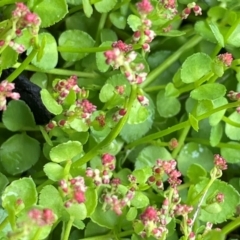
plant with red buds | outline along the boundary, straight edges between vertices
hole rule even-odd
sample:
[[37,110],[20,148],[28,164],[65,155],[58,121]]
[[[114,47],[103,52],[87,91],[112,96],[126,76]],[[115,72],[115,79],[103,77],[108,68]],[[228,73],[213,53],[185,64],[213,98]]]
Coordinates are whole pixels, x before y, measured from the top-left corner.
[[7,108],[7,98],[12,98],[10,99],[18,100],[20,98],[20,94],[15,92],[11,92],[13,91],[15,86],[14,83],[10,83],[6,80],[5,80],[0,83],[0,111],[8,109]]

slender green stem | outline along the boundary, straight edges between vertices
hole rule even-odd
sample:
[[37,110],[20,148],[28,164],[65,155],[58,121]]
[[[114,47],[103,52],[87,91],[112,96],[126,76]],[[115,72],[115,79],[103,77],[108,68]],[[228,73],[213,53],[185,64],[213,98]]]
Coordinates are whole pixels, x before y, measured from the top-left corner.
[[64,230],[64,234],[63,235],[62,240],[68,240],[69,238],[70,232],[74,221],[74,217],[71,216],[70,219],[67,224],[65,229]]
[[146,92],[152,92],[161,90],[166,88],[166,85],[159,85],[161,86],[156,86],[148,87],[143,90]]
[[[72,70],[60,69],[56,68],[51,70],[44,70],[36,67],[32,65],[28,65],[25,69],[29,71],[37,72],[41,72],[50,74],[57,75],[68,76],[75,75],[79,77],[90,78],[95,78],[99,77],[99,75],[95,73],[89,73],[77,71]],[[21,65],[21,63],[17,63],[12,67],[15,68],[19,68]]]
[[131,148],[140,144],[147,143],[153,140],[164,136],[169,135],[169,134],[184,128],[189,126],[190,125],[189,121],[184,121],[169,128],[153,134],[148,135],[127,145],[126,148]]
[[240,124],[231,120],[227,117],[223,116],[222,121],[223,121],[228,124],[233,126],[236,127],[240,128]]
[[[226,143],[221,142],[219,143],[215,146],[213,147],[220,148],[226,148],[240,150],[240,144],[236,144]],[[211,146],[210,142],[209,141],[209,140],[198,138],[186,138],[186,142],[194,142],[199,143],[203,145]]]
[[104,140],[94,147],[81,158],[72,164],[72,168],[78,168],[90,160],[95,156],[97,155],[100,149],[109,144],[118,136],[125,124],[128,118],[131,108],[136,97],[137,90],[137,86],[136,85],[132,85],[132,89],[130,97],[126,104],[127,113],[125,115],[118,123],[115,127],[108,135]]
[[38,228],[36,231],[36,232],[33,237],[32,240],[39,240],[40,238],[40,236],[42,232],[43,228]]
[[[126,148],[131,148],[137,145],[149,142],[155,139],[162,137],[179,130],[189,126],[190,124],[188,120],[183,122],[182,122],[173,126],[169,128],[156,133],[152,134],[146,136],[127,145]],[[239,102],[232,102],[234,103],[229,103],[211,110],[211,111],[208,112],[197,117],[196,117],[198,121],[202,120],[209,117],[210,116],[215,113],[229,108],[233,108],[239,106],[240,104]]]
[[45,187],[46,185],[50,185],[54,183],[53,182],[52,180],[46,180],[46,181],[42,183],[42,184],[37,187],[37,191],[40,192],[44,186]]
[[233,221],[232,221],[223,227],[221,232],[226,235],[227,235],[235,229],[240,226],[240,217],[237,218]]
[[111,49],[113,47],[96,47],[86,48],[82,48],[70,47],[58,46],[57,48],[59,52],[63,52],[80,53],[90,53],[103,52]]
[[2,232],[2,231],[9,222],[9,220],[8,215],[0,224],[0,232]]
[[43,136],[43,137],[48,145],[51,146],[53,146],[53,144],[49,136],[44,128],[45,127],[39,126],[39,130],[40,130]]
[[190,124],[189,126],[185,127],[182,132],[178,140],[178,146],[173,150],[172,155],[173,158],[176,158],[179,152],[184,144],[184,142],[187,136],[189,131],[191,128]]
[[11,82],[21,74],[26,68],[35,56],[37,54],[38,50],[37,48],[33,48],[33,49],[26,59],[21,63],[23,64],[20,64],[18,68],[8,76],[7,80],[10,82]]
[[238,107],[240,104],[239,102],[232,102],[234,103],[229,103],[216,108],[211,110],[208,112],[197,117],[198,122],[199,121],[204,119],[207,118],[213,114],[222,110],[228,109],[231,108]]
[[103,29],[107,19],[108,14],[106,13],[102,13],[104,14],[101,14],[100,20],[98,26],[98,28],[96,34],[95,41],[96,39],[96,44],[98,44],[100,37],[101,30]]
[[164,63],[163,63],[152,71],[150,73],[145,81],[141,84],[142,88],[144,88],[149,85],[152,81],[154,81],[157,76],[158,76],[165,70],[173,63],[187,50],[192,48],[199,43],[202,39],[202,37],[196,35],[187,42],[175,52],[164,61]]
[[215,75],[212,72],[204,76],[197,81],[193,83],[185,85],[185,86],[179,89],[179,93],[181,94],[185,92],[188,92],[196,88],[196,87],[201,85]]

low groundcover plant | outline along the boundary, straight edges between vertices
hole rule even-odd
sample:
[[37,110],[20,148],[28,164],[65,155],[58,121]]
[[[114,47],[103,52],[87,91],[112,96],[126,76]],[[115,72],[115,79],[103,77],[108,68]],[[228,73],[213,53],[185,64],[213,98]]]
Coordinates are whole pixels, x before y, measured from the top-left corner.
[[19,2],[13,0],[0,0],[0,66],[1,70],[0,93],[0,191],[1,195],[0,220],[0,240],[6,240],[71,239],[104,240],[115,239],[204,240],[239,239],[240,215],[239,155],[240,151],[240,67],[240,4],[233,0],[213,0],[192,2],[188,0],[30,0]]

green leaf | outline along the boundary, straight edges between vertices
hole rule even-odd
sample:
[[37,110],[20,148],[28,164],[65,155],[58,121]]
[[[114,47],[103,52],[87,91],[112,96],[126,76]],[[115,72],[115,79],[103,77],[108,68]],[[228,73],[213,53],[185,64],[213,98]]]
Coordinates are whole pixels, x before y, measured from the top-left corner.
[[206,177],[207,177],[207,172],[201,165],[197,164],[191,164],[188,169],[187,172],[187,176],[189,179],[191,183],[196,184],[201,180]]
[[126,97],[124,96],[129,96],[131,91],[131,86],[129,82],[129,80],[128,82],[124,75],[120,74],[117,74],[107,79],[106,83],[113,85],[115,87],[120,86],[124,86],[125,88],[123,96]]
[[61,217],[63,209],[64,210],[62,197],[61,197],[59,192],[55,187],[51,185],[48,185],[44,187],[43,188],[40,192],[39,200],[39,204],[44,207],[53,210],[55,214],[59,217]]
[[93,9],[91,4],[89,0],[82,0],[83,8],[83,10],[85,14],[88,18],[90,18],[93,12]]
[[4,142],[1,146],[0,151],[0,156],[1,162],[3,166],[8,173],[13,175],[21,173],[29,169],[38,161],[40,154],[40,146],[38,141],[30,137],[24,133],[20,134],[16,134],[11,137]]
[[[59,46],[67,48],[67,47],[72,48],[80,48],[84,50],[84,48],[89,48],[93,47],[95,42],[94,41],[90,35],[85,32],[78,30],[68,30],[63,32],[62,32],[59,38]],[[88,55],[88,53],[82,52],[76,53],[72,52],[68,51],[70,52],[61,52],[61,54],[62,58],[66,61],[73,62],[81,59]]]
[[[232,140],[240,140],[240,128],[238,127],[236,127],[228,123],[226,123],[225,128],[225,132],[228,137]],[[240,124],[240,114],[235,111],[236,112],[234,112],[229,116],[229,120],[230,120],[239,124]]]
[[216,203],[209,204],[211,205],[203,206],[202,209],[203,209],[208,213],[212,214],[216,214],[220,212],[221,210],[222,212],[222,208],[220,204],[221,203],[214,202]]
[[71,216],[78,220],[82,220],[86,218],[87,216],[87,212],[86,207],[83,203],[79,204],[78,203],[74,203],[69,206],[71,207],[65,208],[70,215]]
[[63,109],[61,105],[59,105],[48,91],[47,89],[42,89],[40,93],[43,104],[44,104],[48,111],[56,115],[62,114],[61,113]]
[[48,78],[46,74],[45,73],[37,72],[35,73],[31,76],[30,81],[37,85],[41,88],[47,88]]
[[1,195],[3,191],[8,184],[9,182],[8,178],[3,174],[0,172],[0,193]]
[[85,227],[85,232],[84,236],[85,238],[98,236],[99,235],[103,235],[108,233],[109,231],[109,229],[102,227],[90,220],[87,224],[86,229]]
[[49,179],[55,181],[59,181],[64,178],[64,168],[58,164],[50,162],[50,163],[45,164],[43,170]]
[[177,98],[173,97],[167,97],[165,93],[165,90],[160,90],[157,96],[157,109],[161,117],[169,118],[174,116],[178,114],[180,110],[181,106],[180,102]]
[[196,32],[198,34],[208,41],[212,42],[213,43],[217,43],[216,39],[208,24],[207,25],[206,21],[197,21],[194,26],[194,29]]
[[[219,180],[215,180],[209,189],[206,196],[204,202],[203,200],[203,205],[206,205],[205,201],[216,192],[221,192],[224,196],[224,201],[220,205],[222,209],[223,210],[219,212],[214,214],[208,212],[203,209],[201,210],[200,215],[200,220],[204,222],[219,223],[221,223],[225,221],[233,216],[236,210],[236,207],[239,203],[240,197],[238,192],[230,185],[224,182]],[[200,193],[207,185],[209,181],[207,180],[201,182],[194,187],[197,192]]]
[[138,30],[139,30],[139,28],[142,24],[142,22],[140,18],[135,15],[131,14],[131,16],[130,14],[127,20],[127,22],[129,26],[134,32]]
[[196,113],[197,116],[201,115],[213,109],[213,104],[211,100],[202,100],[198,101]]
[[211,128],[210,139],[210,143],[212,147],[214,147],[218,145],[221,140],[223,133],[223,124],[222,126],[221,122]]
[[[221,154],[224,159],[229,163],[233,163],[235,164],[240,162],[240,160],[239,149],[236,149],[224,147],[222,148],[221,149]],[[239,146],[239,143],[235,142],[228,142],[228,144],[235,144],[233,145]]]
[[98,203],[98,199],[97,190],[95,188],[89,187],[88,187],[85,193],[85,198],[88,200],[83,204],[85,204],[87,212],[87,217],[90,217],[92,215],[96,208]]
[[148,206],[149,204],[149,200],[147,196],[142,192],[138,191],[136,191],[134,196],[132,200],[131,201],[131,205],[136,208],[143,208]]
[[137,215],[138,211],[137,213],[137,208],[133,207],[131,207],[127,213],[126,216],[127,221],[134,221],[136,219]]
[[189,112],[189,121],[193,129],[198,132],[199,128],[198,124],[198,120],[191,114]]
[[84,132],[88,131],[89,127],[90,126],[86,123],[85,119],[79,119],[75,118],[71,123],[70,121],[70,127],[78,132]]
[[195,163],[200,165],[202,167],[207,171],[209,172],[213,167],[214,166],[213,161],[213,157],[214,159],[212,152],[206,147],[200,144],[192,142],[186,144],[185,145],[180,152],[177,159],[178,161],[178,166],[179,170],[184,176],[187,175],[187,172],[190,166]]
[[37,194],[36,187],[34,181],[30,178],[24,178],[17,180],[13,181],[10,185],[6,187],[2,195],[2,205],[5,209],[8,205],[12,207],[17,207],[16,201],[21,199],[24,204],[24,207],[27,208],[32,207],[32,205],[36,204],[37,200]]
[[204,235],[202,240],[211,240],[215,239],[220,240],[224,240],[226,239],[226,235],[221,231],[218,230],[218,229],[214,229],[210,231],[205,234]]
[[81,153],[82,153],[82,145],[80,142],[76,141],[68,141],[68,142],[60,144],[52,148],[50,152],[50,157],[53,162],[62,162],[68,160],[70,160],[77,155]]
[[[42,51],[43,51],[42,56],[39,61],[37,58],[37,56],[34,57],[32,61],[32,64],[41,69],[46,70],[50,70],[56,67],[56,66],[58,62],[58,55],[57,44],[55,39],[51,34],[47,33],[42,33],[38,35],[39,37],[39,41],[41,44],[44,39],[44,45]],[[28,56],[32,50],[32,48],[29,48],[27,52]]]
[[133,103],[128,119],[127,123],[132,124],[138,124],[144,122],[148,117],[148,109],[144,106],[141,105],[137,99],[133,102]]
[[28,49],[32,44],[31,40],[32,38],[32,33],[26,28],[22,30],[21,36],[19,36],[16,38],[14,40],[15,43],[21,44],[26,48],[24,49]]
[[[105,72],[109,69],[110,65],[106,63],[106,57],[104,56],[104,52],[97,52],[96,55],[96,63],[99,71],[104,72]],[[103,42],[99,47],[111,47],[112,43],[113,42],[108,41],[107,42]]]
[[[224,110],[219,111],[216,113],[212,114],[209,118],[209,122],[211,126],[215,126],[216,125],[220,122],[226,111],[226,109]],[[227,99],[224,97],[220,97],[222,98],[218,98],[212,101],[214,108],[216,108],[224,105],[228,103]]]
[[132,124],[126,123],[122,129],[120,135],[127,143],[129,143],[140,138],[146,134],[150,129],[152,127],[153,121],[153,117],[151,113],[149,111],[148,116],[149,116],[144,122],[137,124]]
[[[44,0],[38,1],[40,0],[34,0],[34,6],[32,10],[41,18],[41,27],[44,28],[48,27],[58,22],[62,19],[64,18],[64,17],[68,12],[67,5],[65,0]],[[46,13],[50,13],[51,14],[46,14]]]
[[223,36],[219,30],[219,29],[216,23],[212,21],[209,20],[208,23],[209,26],[216,39],[218,43],[221,47],[224,47],[224,40]]
[[210,73],[211,72],[211,68],[212,60],[207,54],[203,53],[195,53],[186,59],[184,63],[182,64],[181,73],[181,78],[184,83],[190,83],[195,82],[204,76]]
[[113,85],[106,83],[108,84],[106,84],[102,87],[100,92],[99,94],[99,98],[101,102],[106,102],[110,100],[114,95],[114,93],[115,89]]
[[144,185],[147,181],[150,176],[152,175],[152,171],[151,167],[146,167],[139,169],[135,169],[132,173],[132,175],[136,178],[136,182],[140,184],[140,185]]
[[176,88],[172,82],[171,82],[167,84],[165,90],[165,97],[178,97],[180,95],[180,91]]
[[1,56],[0,61],[1,59],[1,69],[7,69],[13,66],[17,61],[18,57],[18,53],[14,50],[11,47],[7,46],[2,53]]
[[109,16],[110,19],[113,25],[119,29],[125,29],[127,21],[125,16],[124,16],[119,12],[111,12]]
[[118,38],[116,34],[113,30],[105,28],[106,29],[102,29],[101,32],[101,41],[102,43],[107,42],[111,42],[111,43],[118,40]]
[[96,9],[99,13],[106,13],[113,9],[117,2],[117,0],[101,0],[101,1],[94,4],[94,5]]
[[90,217],[93,222],[100,226],[105,227],[109,229],[113,229],[117,225],[120,220],[119,216],[115,215],[117,214],[111,210],[105,211],[102,210],[102,206],[103,205],[99,204],[98,205],[94,212]]
[[238,24],[235,28],[234,30],[228,38],[227,40],[227,44],[228,44],[234,47],[240,47],[240,24]]
[[224,85],[216,83],[209,83],[200,86],[192,91],[191,92],[190,96],[194,99],[199,100],[214,100],[218,98],[223,97],[226,93],[226,88]]
[[23,131],[29,129],[34,129],[36,126],[34,118],[32,113],[30,109],[26,103],[20,100],[13,100],[9,102],[9,103],[6,111],[3,112],[2,121],[6,128],[11,131]]
[[143,148],[143,149],[139,154],[136,160],[135,165],[135,169],[140,169],[148,166],[153,167],[156,163],[157,159],[167,160],[171,160],[172,158],[171,154],[163,147],[155,146],[150,146]]

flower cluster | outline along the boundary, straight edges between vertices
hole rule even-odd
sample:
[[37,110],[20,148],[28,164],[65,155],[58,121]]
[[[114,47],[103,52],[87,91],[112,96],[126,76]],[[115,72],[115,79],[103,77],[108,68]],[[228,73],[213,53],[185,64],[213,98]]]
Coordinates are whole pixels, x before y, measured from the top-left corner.
[[[77,78],[76,76],[72,76],[66,80],[61,79],[57,81],[53,88],[54,92],[53,95],[56,100],[58,103],[68,107],[63,113],[62,119],[58,120],[58,122],[57,123],[54,119],[45,126],[46,131],[49,131],[56,127],[56,126],[68,128],[70,127],[70,123],[76,119],[82,120],[84,123],[89,124],[92,113],[96,111],[96,106],[94,105],[87,99],[88,93],[84,88],[80,88],[77,84]],[[75,101],[71,106],[67,106],[70,105],[64,101],[68,98],[67,97],[72,93],[77,97],[75,97]]]
[[55,214],[52,210],[47,208],[41,209],[35,207],[28,211],[26,217],[20,221],[19,220],[17,225],[12,231],[7,233],[7,239],[11,240],[22,239],[30,239],[30,236],[34,236],[39,229],[40,228],[42,228],[50,226],[55,222],[56,218]]
[[86,170],[86,176],[92,178],[95,185],[98,186],[102,184],[109,184],[112,176],[112,172],[115,168],[115,163],[116,161],[114,156],[110,154],[106,153],[102,155],[101,159],[102,167],[99,171],[99,169],[93,169],[89,167]]
[[28,28],[34,36],[35,35],[39,32],[38,31],[41,23],[41,21],[37,14],[30,12],[30,11],[27,6],[23,3],[16,3],[16,9],[12,12],[12,16],[14,21],[16,25],[16,29],[15,33],[19,36],[24,28]]
[[125,193],[120,193],[119,191],[119,187],[121,183],[120,179],[116,178],[112,178],[112,172],[115,168],[115,157],[110,154],[106,153],[102,155],[101,160],[102,164],[102,168],[101,170],[97,169],[87,168],[86,171],[86,176],[92,178],[93,181],[96,186],[99,186],[104,184],[106,187],[103,191],[101,197],[102,202],[103,206],[103,210],[107,210],[110,209],[116,213],[117,215],[121,215],[122,213],[123,208],[128,205],[134,196],[135,192],[134,188],[129,188],[129,190]]
[[[238,92],[232,91],[231,89],[227,95],[228,98],[233,101],[239,101],[240,99],[240,93]],[[236,110],[237,113],[240,113],[240,107],[237,107]]]
[[155,166],[153,167],[152,171],[153,175],[149,177],[148,182],[151,185],[155,184],[158,190],[164,190],[163,181],[162,181],[164,174],[167,174],[169,183],[172,188],[177,188],[175,187],[181,184],[181,180],[179,178],[181,175],[181,173],[175,169],[177,164],[175,160],[165,161],[161,160],[157,160],[157,162]]
[[106,63],[110,65],[115,69],[121,68],[120,69],[127,79],[131,84],[140,84],[146,79],[147,73],[142,71],[144,69],[144,65],[142,63],[138,64],[133,63],[137,56],[137,53],[134,51],[132,51],[132,46],[125,43],[120,40],[118,41],[113,43],[112,45],[113,49],[111,50],[106,51],[104,54],[106,58]]
[[161,160],[157,160],[156,165],[152,169],[152,176],[149,177],[148,182],[151,186],[155,186],[159,190],[164,190],[163,179],[164,175],[168,175],[168,182],[170,186],[168,190],[164,194],[165,199],[163,200],[161,208],[157,208],[154,206],[148,206],[143,212],[140,216],[138,222],[140,221],[144,228],[140,234],[144,238],[151,236],[158,239],[162,238],[168,234],[167,224],[174,218],[180,216],[183,218],[182,222],[183,226],[181,226],[183,232],[187,234],[187,237],[191,232],[191,225],[193,221],[188,215],[193,211],[193,207],[185,204],[181,204],[181,199],[177,187],[181,182],[179,178],[182,174],[176,170],[176,165],[177,165],[175,160],[165,161]]
[[232,54],[228,53],[223,53],[225,54],[221,54],[216,57],[220,60],[218,61],[221,61],[226,67],[230,67],[233,60],[233,58]]
[[155,208],[157,207],[152,206],[148,206],[143,212],[140,216],[140,222],[143,224],[144,228],[141,232],[140,235],[144,238],[152,236],[157,239],[160,239],[161,237],[166,236],[168,232],[167,225],[171,220],[170,219],[174,217],[181,216],[184,218],[184,222],[189,223],[187,224],[191,225],[192,220],[187,216],[192,212],[193,208],[192,206],[183,205],[178,203],[180,200],[178,193],[174,189],[173,197],[171,201],[170,202],[168,198],[165,198],[160,209]]
[[225,159],[218,154],[215,154],[214,157],[214,164],[216,168],[222,171],[222,170],[226,170],[227,168],[227,164]]
[[59,185],[64,197],[65,197],[66,201],[65,203],[65,207],[70,207],[72,204],[76,203],[80,204],[85,202],[85,194],[87,187],[85,186],[85,182],[83,177],[79,176],[68,180],[68,181],[64,179],[59,182]]
[[20,98],[20,94],[12,91],[13,90],[15,86],[14,83],[10,83],[6,80],[3,80],[0,84],[0,111],[5,110],[6,110],[7,106],[7,99],[5,98],[11,98],[15,100],[18,100]]
[[151,31],[152,21],[147,18],[149,13],[152,12],[153,8],[149,0],[142,0],[142,1],[136,4],[138,11],[139,11],[142,24],[139,26],[137,31],[135,31],[133,35],[133,39],[134,43],[137,43],[141,45],[143,50],[146,52],[148,52],[150,51],[150,47],[149,42],[150,44],[156,35],[154,31],[152,29]]
[[191,3],[190,2],[184,10],[183,10],[181,15],[182,19],[186,19],[190,14],[192,10],[193,10],[193,11],[195,15],[195,16],[202,15],[202,11],[201,7],[194,2]]
[[4,34],[2,39],[0,39],[0,52],[1,52],[8,46],[9,46],[14,49],[17,53],[21,53],[25,51],[25,47],[21,44],[16,43],[15,40],[17,37],[21,36],[24,29],[28,29],[32,35],[37,35],[40,27],[41,21],[37,14],[31,12],[27,6],[23,3],[16,3],[16,8],[12,12],[12,17],[11,22],[12,26],[7,26],[5,30],[5,34]]
[[33,208],[35,209],[31,209],[28,213],[28,216],[34,223],[35,224],[40,227],[53,224],[55,220],[55,217],[53,211],[50,209],[46,209],[40,210],[42,209]]

